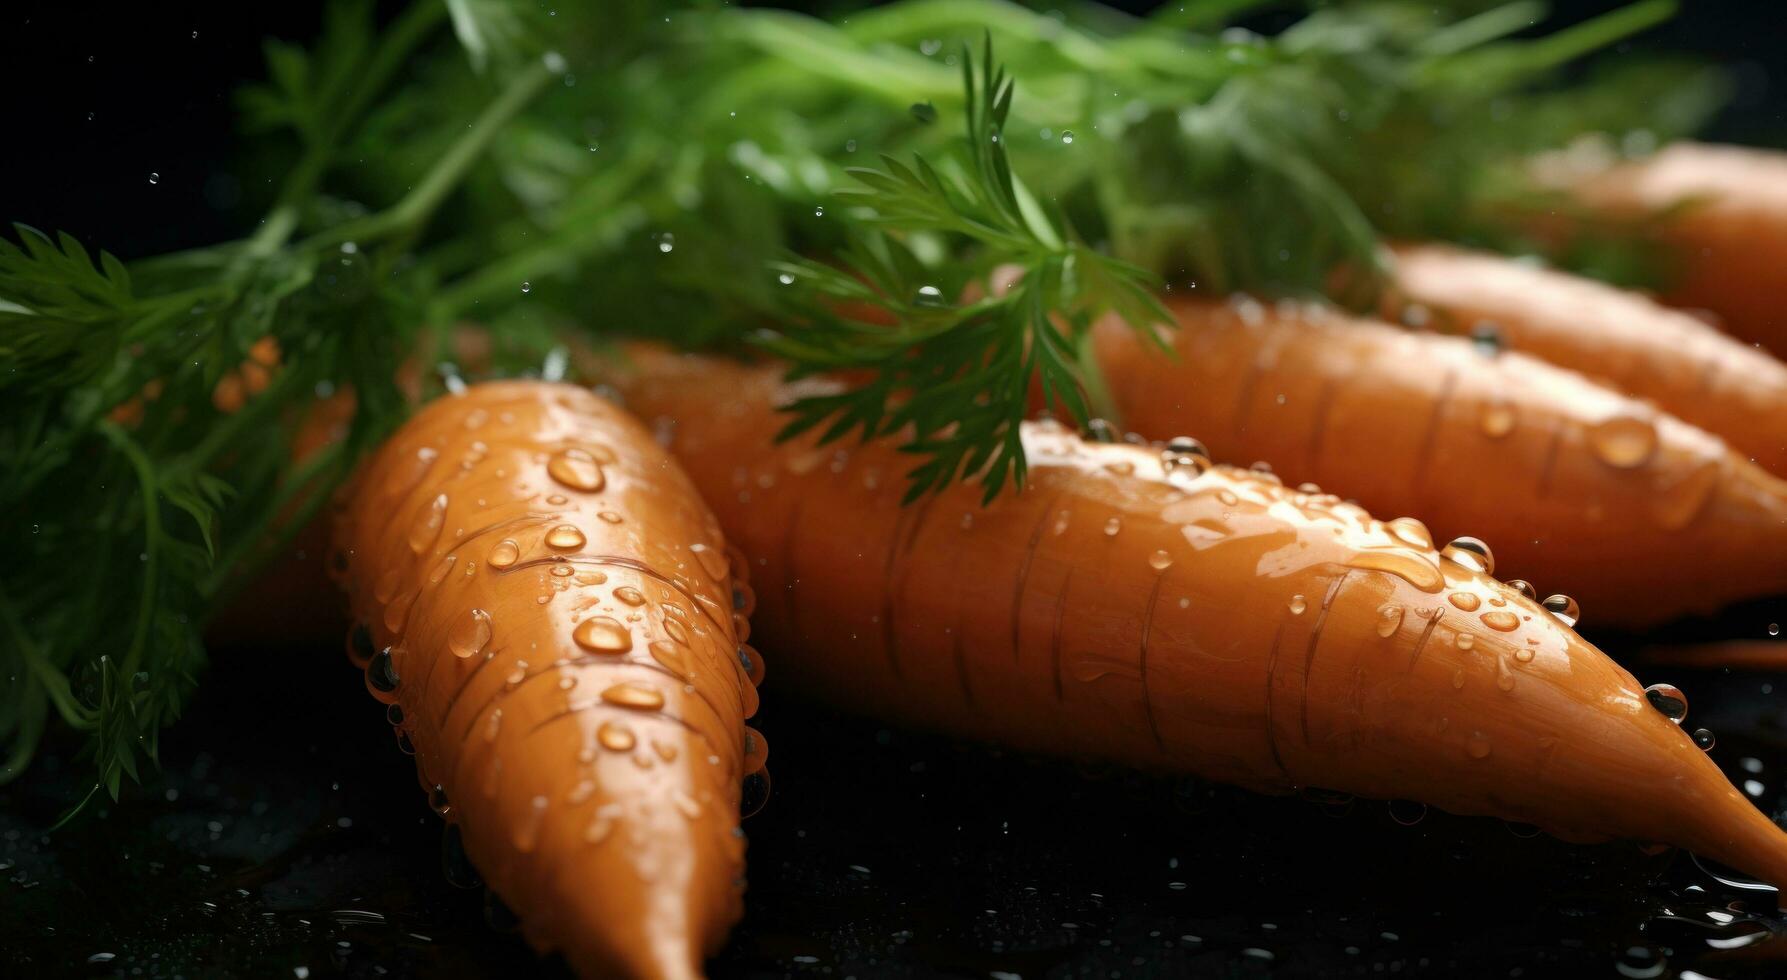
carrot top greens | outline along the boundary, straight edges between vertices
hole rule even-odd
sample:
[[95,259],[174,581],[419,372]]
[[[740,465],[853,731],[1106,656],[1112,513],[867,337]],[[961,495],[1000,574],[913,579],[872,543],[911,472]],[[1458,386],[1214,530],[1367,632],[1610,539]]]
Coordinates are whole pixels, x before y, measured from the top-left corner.
[[[248,238],[130,262],[24,227],[0,247],[0,549],[11,559],[0,573],[0,782],[19,775],[52,722],[84,734],[99,788],[114,796],[155,757],[158,730],[178,716],[203,664],[202,631],[256,568],[283,550],[361,455],[407,413],[398,367],[468,318],[492,327],[494,372],[556,371],[567,334],[643,334],[695,345],[758,345],[788,359],[795,373],[852,369],[846,393],[792,405],[789,432],[820,426],[827,436],[894,434],[914,456],[913,496],[968,478],[993,495],[1024,480],[1017,430],[1033,382],[1077,420],[1108,410],[1083,340],[1094,317],[1112,310],[1140,329],[1163,317],[1156,291],[1317,293],[1338,264],[1374,273],[1380,234],[1491,235],[1474,204],[1507,192],[1510,161],[1592,131],[1662,140],[1691,129],[1717,100],[1718,79],[1693,66],[1650,66],[1646,102],[1615,96],[1634,76],[1608,73],[1560,87],[1552,71],[1670,15],[1668,0],[1644,0],[1594,20],[1539,35],[1540,3],[1348,3],[1292,20],[1247,0],[1171,4],[1143,19],[1088,5],[1045,14],[999,0],[902,0],[828,20],[703,2],[668,12],[648,0],[542,9],[487,0],[421,0],[381,25],[369,0],[335,3],[313,48],[268,43],[268,82],[241,93],[242,119],[279,189]],[[351,390],[358,406],[348,436],[294,462],[299,426],[321,398]],[[1011,266],[1011,288],[964,299],[964,287]],[[422,383],[437,391],[459,371],[446,361]]]

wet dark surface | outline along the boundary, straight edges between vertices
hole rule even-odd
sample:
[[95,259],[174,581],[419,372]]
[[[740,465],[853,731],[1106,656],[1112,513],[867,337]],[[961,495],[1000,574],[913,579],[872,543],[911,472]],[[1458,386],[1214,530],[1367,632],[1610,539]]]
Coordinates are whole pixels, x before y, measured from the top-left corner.
[[[1787,972],[1787,920],[1772,912],[1774,893],[1728,885],[1677,851],[1646,855],[1635,845],[1572,846],[1497,822],[1366,801],[1332,805],[1029,759],[841,717],[776,696],[773,672],[759,723],[774,746],[775,795],[749,823],[751,876],[747,917],[712,970],[716,976],[1148,977],[1152,976],[1765,977]],[[86,775],[83,764],[48,753],[22,784],[0,791],[0,976],[564,976],[561,966],[537,961],[516,936],[488,925],[481,891],[453,888],[441,873],[441,830],[376,704],[338,650],[222,650],[195,706],[164,744],[165,771],[61,831],[45,833]],[[1692,700],[1689,723],[1718,732],[1715,758],[1772,813],[1787,807],[1787,678],[1653,667],[1638,676],[1677,682]]]

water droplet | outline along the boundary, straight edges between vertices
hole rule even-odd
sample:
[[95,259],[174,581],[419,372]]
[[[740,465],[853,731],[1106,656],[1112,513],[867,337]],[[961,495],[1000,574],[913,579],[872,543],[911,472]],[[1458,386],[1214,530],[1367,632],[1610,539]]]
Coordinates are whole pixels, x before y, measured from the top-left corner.
[[1567,627],[1574,627],[1580,620],[1581,612],[1578,603],[1570,597],[1562,594],[1554,594],[1544,599],[1542,604],[1544,608]]
[[1678,688],[1666,683],[1647,685],[1644,692],[1649,703],[1671,721],[1679,725],[1688,715],[1688,703],[1686,697]]
[[502,708],[494,708],[487,717],[483,730],[483,738],[486,743],[494,742],[499,734],[502,720]]
[[1511,692],[1515,686],[1515,679],[1505,659],[1498,657],[1496,662],[1497,668],[1497,687],[1504,692]]
[[516,850],[522,853],[531,852],[537,843],[542,822],[549,803],[548,798],[544,795],[536,795],[529,800],[529,805],[515,831],[513,841]]
[[449,650],[458,658],[466,659],[483,652],[492,639],[491,615],[483,609],[473,608],[457,619],[449,630],[448,639]]
[[792,285],[795,281],[795,277],[789,273],[782,273],[777,276],[777,280],[783,285]]
[[586,538],[579,528],[569,524],[561,524],[551,529],[546,536],[545,540],[548,545],[557,549],[573,549],[582,547],[586,542]]
[[605,722],[598,728],[598,740],[603,747],[612,751],[621,752],[629,751],[636,745],[636,739],[630,727],[620,723],[612,722]]
[[1780,635],[1781,629],[1780,625],[1777,623],[1770,623],[1765,630],[1770,637],[1775,637]]
[[1157,570],[1164,570],[1168,568],[1173,564],[1173,560],[1170,554],[1164,550],[1157,550],[1149,557],[1149,563],[1151,567]]
[[665,641],[658,640],[651,642],[648,646],[648,650],[654,660],[678,677],[686,677],[688,672],[686,659],[682,653],[673,645]]
[[1400,627],[1404,617],[1404,608],[1400,605],[1392,602],[1381,605],[1377,611],[1378,619],[1376,627],[1377,636],[1387,638],[1395,634]]
[[1103,531],[1106,536],[1114,537],[1121,531],[1121,518],[1114,516],[1106,520]]
[[602,691],[601,697],[604,702],[621,707],[640,710],[657,710],[664,706],[664,697],[659,691],[640,682],[629,681],[615,684]]
[[608,803],[598,808],[591,821],[585,829],[584,836],[586,843],[593,845],[601,843],[611,837],[622,811],[618,804]]
[[1444,583],[1443,576],[1437,566],[1431,560],[1392,551],[1364,551],[1356,554],[1349,563],[1349,567],[1387,572],[1401,578],[1425,592],[1437,592]]
[[451,574],[457,559],[457,555],[453,553],[448,553],[441,558],[430,572],[428,584],[432,586],[437,585]]
[[410,592],[395,599],[386,605],[382,619],[386,629],[394,633],[401,632],[407,621],[407,616],[413,603],[417,597],[417,592]]
[[1474,759],[1483,759],[1491,755],[1491,745],[1489,739],[1480,732],[1474,732],[1467,742],[1466,748],[1469,756]]
[[376,651],[371,633],[365,624],[355,624],[348,633],[347,650],[351,662],[363,668],[369,663]]
[[673,641],[685,647],[690,645],[687,629],[681,622],[667,615],[663,623],[665,632]]
[[1301,615],[1307,610],[1307,602],[1302,594],[1293,595],[1288,605],[1289,610],[1292,615]]
[[1075,139],[1074,134],[1070,131],[1063,131],[1060,138],[1062,143],[1065,145],[1069,145],[1073,144]]
[[699,803],[691,797],[680,791],[673,791],[672,796],[673,805],[686,817],[692,821],[699,817],[701,810]]
[[450,811],[451,805],[448,795],[441,784],[435,784],[429,792],[429,805],[439,815],[444,816]]
[[646,599],[638,589],[631,586],[622,586],[615,589],[613,594],[616,600],[628,606],[639,606],[645,603]]
[[1497,400],[1484,403],[1480,417],[1481,432],[1493,439],[1499,439],[1509,434],[1514,428],[1516,421],[1516,413],[1512,405],[1506,401]]
[[1495,566],[1493,554],[1488,545],[1479,539],[1467,536],[1452,539],[1441,552],[1443,558],[1485,575],[1493,575]]
[[152,185],[158,185],[161,176],[156,171],[149,174],[148,182]]
[[524,294],[531,293],[531,282],[527,281],[521,282],[520,291]]
[[392,649],[387,646],[372,658],[366,670],[366,674],[369,684],[377,691],[385,693],[394,692],[399,685],[400,679],[393,662]]
[[403,726],[404,714],[401,704],[393,703],[387,707],[386,716],[388,724],[395,728]]
[[1481,618],[1484,624],[1497,631],[1508,632],[1515,630],[1519,624],[1519,617],[1513,613],[1503,610],[1485,612]]
[[1522,663],[1527,663],[1532,661],[1535,656],[1535,651],[1530,648],[1523,648],[1517,650],[1514,655],[1516,660]]
[[1537,591],[1528,581],[1517,579],[1511,579],[1504,583],[1509,588],[1514,590],[1530,601],[1537,601]]
[[1475,638],[1473,634],[1461,632],[1456,635],[1455,641],[1457,648],[1464,651],[1468,651],[1473,649],[1475,645]]
[[1704,751],[1709,751],[1716,746],[1716,737],[1711,730],[1704,728],[1698,728],[1691,734],[1696,745]]
[[666,232],[656,237],[657,248],[660,253],[668,254],[674,250],[675,244],[675,239],[672,233]]
[[568,577],[574,574],[575,568],[569,561],[560,561],[553,564],[550,570],[550,575],[561,578]]
[[518,543],[512,539],[503,539],[496,544],[487,555],[487,561],[490,566],[499,570],[508,568],[514,565],[520,556],[520,549]]
[[737,651],[741,666],[749,680],[755,685],[762,684],[765,672],[765,665],[760,653],[753,647],[748,644],[741,644]]
[[1475,593],[1461,592],[1454,592],[1448,598],[1452,605],[1466,612],[1474,611],[1479,608],[1480,599]]
[[1427,815],[1428,809],[1424,803],[1407,800],[1392,800],[1387,802],[1387,810],[1392,820],[1403,826],[1413,826],[1423,821]]
[[574,627],[573,639],[579,646],[594,652],[618,655],[626,652],[632,648],[632,636],[629,630],[617,620],[606,616],[595,616]]
[[1208,450],[1201,442],[1193,438],[1181,436],[1173,439],[1167,443],[1161,454],[1161,464],[1164,471],[1170,475],[1177,473],[1185,473],[1194,477],[1208,470],[1212,464]]
[[1104,444],[1113,444],[1119,441],[1113,426],[1107,420],[1100,418],[1093,418],[1087,422],[1082,432],[1082,437],[1085,441]]
[[1385,527],[1391,535],[1409,546],[1421,549],[1433,549],[1433,540],[1430,532],[1423,522],[1413,517],[1399,517],[1386,523]]
[[1591,445],[1597,457],[1606,464],[1618,468],[1635,468],[1647,462],[1656,451],[1658,440],[1656,429],[1649,421],[1628,417],[1618,417],[1601,423],[1590,429],[1588,434]]
[[614,524],[621,524],[623,519],[617,512],[605,510],[598,513],[598,518],[607,523]]
[[724,581],[729,571],[729,563],[722,550],[700,543],[694,543],[689,546],[689,551],[693,553],[706,574],[715,581]]
[[408,542],[413,553],[420,555],[432,545],[440,535],[448,505],[448,498],[445,492],[437,495],[431,502],[418,516],[409,533]]
[[555,453],[548,462],[548,474],[559,483],[572,489],[585,492],[597,492],[605,486],[605,476],[598,461],[584,450],[573,448]]

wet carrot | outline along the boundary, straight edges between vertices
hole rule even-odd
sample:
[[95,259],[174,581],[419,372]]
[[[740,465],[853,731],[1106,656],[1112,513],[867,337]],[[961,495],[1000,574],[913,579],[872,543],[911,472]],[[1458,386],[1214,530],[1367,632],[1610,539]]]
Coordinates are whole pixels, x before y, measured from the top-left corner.
[[1787,476],[1787,366],[1766,352],[1733,339],[1696,318],[1641,295],[1525,262],[1438,245],[1403,246],[1395,251],[1393,288],[1385,291],[1384,312],[1388,319],[1475,335],[1604,382],[1633,397],[1648,400],[1685,421],[1720,436],[1739,452],[1778,476]]
[[743,723],[756,709],[755,682],[741,663],[742,609],[750,605],[742,569],[730,563],[719,527],[681,471],[631,417],[587,391],[566,384],[487,383],[427,405],[366,464],[343,496],[334,538],[358,628],[350,644],[375,698],[395,706],[392,718],[435,808],[461,831],[465,851],[492,889],[517,912],[526,936],[541,951],[560,951],[578,972],[590,976],[692,977],[741,912],[744,841],[738,825],[742,778],[762,767],[766,743]]
[[1025,425],[1030,485],[981,509],[978,489],[961,483],[910,507],[899,506],[910,458],[886,443],[830,449],[805,438],[771,447],[790,390],[771,367],[746,367],[636,347],[631,370],[615,376],[630,408],[658,426],[753,567],[759,604],[752,620],[785,665],[785,683],[856,710],[1037,750],[1193,774],[1273,793],[1313,786],[1363,796],[1420,800],[1449,810],[1535,823],[1569,839],[1629,838],[1676,843],[1776,882],[1787,882],[1787,836],[1749,803],[1662,709],[1684,706],[1672,689],[1651,692],[1521,591],[1475,569],[1494,565],[1467,540],[1436,552],[1417,521],[1381,522],[1333,496],[1283,487],[1271,475],[1212,465],[1189,442],[1160,448],[1091,444],[1047,422]]
[[1550,183],[1568,188],[1593,217],[1621,229],[1633,229],[1666,247],[1670,259],[1665,297],[1676,305],[1705,309],[1718,315],[1730,333],[1787,357],[1787,286],[1783,285],[1782,270],[1787,267],[1787,154],[1745,147],[1684,142],[1670,145],[1648,158],[1612,165],[1575,166],[1571,155],[1556,157],[1541,168],[1541,176]]
[[1787,484],[1734,453],[1718,438],[1637,400],[1518,352],[1489,352],[1463,338],[1416,333],[1306,305],[1174,300],[1176,358],[1165,356],[1118,323],[1099,326],[1097,353],[1126,424],[1151,437],[1198,431],[1219,459],[1266,461],[1290,482],[1312,481],[1334,488],[1377,512],[1417,515],[1444,537],[1470,533],[1494,544],[1508,574],[1576,598],[1599,621],[1634,626],[1717,609],[1738,600],[1787,593]]

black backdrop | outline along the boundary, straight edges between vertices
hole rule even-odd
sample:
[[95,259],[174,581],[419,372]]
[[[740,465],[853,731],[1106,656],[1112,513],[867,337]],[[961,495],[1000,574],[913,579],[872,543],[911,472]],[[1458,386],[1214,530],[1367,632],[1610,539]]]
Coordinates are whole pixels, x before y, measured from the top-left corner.
[[[775,747],[776,791],[766,811],[750,821],[751,879],[747,917],[714,967],[716,976],[1302,976],[1565,977],[1772,977],[1787,950],[1772,902],[1673,853],[1645,856],[1629,845],[1574,848],[1516,827],[1364,801],[1345,807],[1266,799],[1217,787],[1081,769],[838,717],[780,695],[771,663],[759,725]],[[0,975],[483,976],[535,967],[518,941],[487,925],[479,892],[453,890],[439,874],[439,831],[379,710],[339,651],[273,647],[219,650],[197,703],[164,744],[165,769],[65,832],[44,831],[85,782],[85,764],[51,744],[27,779],[0,789]],[[242,234],[264,192],[234,179],[230,90],[261,73],[259,37],[306,38],[317,26],[313,5],[266,3],[209,13],[171,3],[126,13],[100,3],[12,3],[0,11],[0,217],[68,231],[128,257]],[[1699,53],[1737,68],[1743,92],[1715,129],[1718,137],[1787,145],[1787,48],[1776,3],[1698,2],[1672,26],[1637,43]],[[1715,759],[1771,813],[1787,804],[1787,739],[1770,679],[1672,670],[1666,675],[1695,695],[1693,722],[1719,732]],[[1753,638],[1782,615],[1779,604],[1733,612],[1716,629]],[[1568,17],[1582,17],[1611,3],[1564,0]],[[1593,634],[1611,650],[1630,649],[1617,637]]]
[[[229,167],[236,141],[230,94],[242,81],[263,77],[259,38],[308,39],[317,29],[319,4],[287,2],[226,4],[59,2],[8,0],[0,9],[0,219],[71,232],[87,242],[129,258],[236,236],[257,216],[264,189],[240,186]],[[1687,12],[1634,43],[1696,54],[1733,67],[1741,83],[1740,96],[1719,121],[1713,136],[1774,145],[1787,145],[1787,14],[1776,0],[1686,0]],[[1621,5],[1621,0],[1556,0],[1559,24]],[[1154,4],[1130,0],[1119,5],[1141,10]]]

